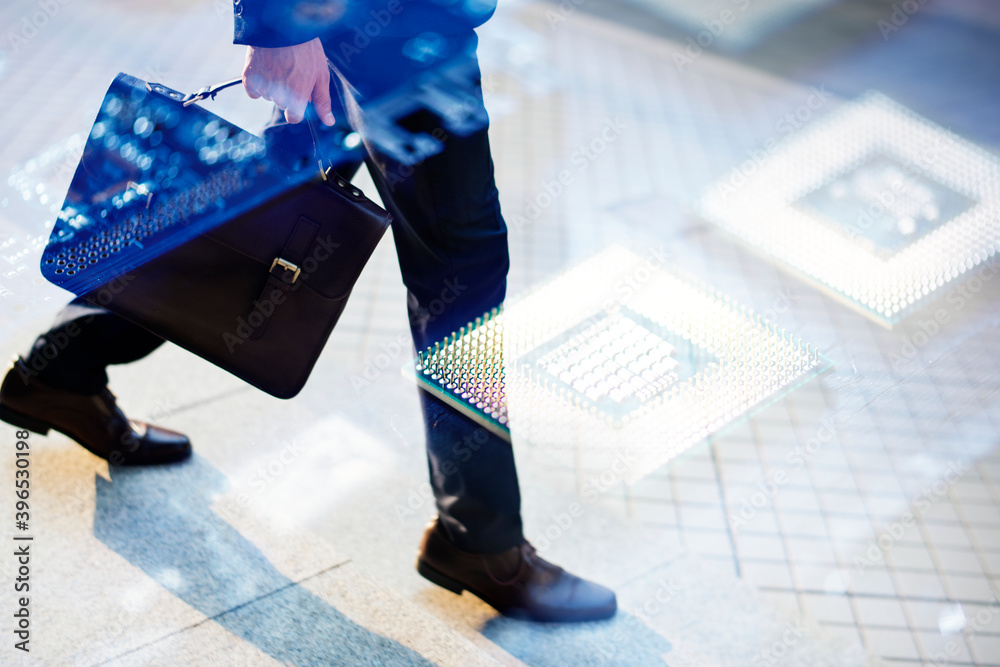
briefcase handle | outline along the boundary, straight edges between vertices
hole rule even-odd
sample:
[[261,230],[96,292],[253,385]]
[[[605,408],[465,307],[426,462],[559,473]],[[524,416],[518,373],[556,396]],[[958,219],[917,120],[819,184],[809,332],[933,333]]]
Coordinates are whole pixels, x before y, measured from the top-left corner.
[[237,78],[232,80],[204,87],[198,91],[185,97],[182,101],[183,106],[187,106],[207,98],[214,99],[218,92],[229,87],[242,83],[242,78]]
[[[167,97],[181,103],[185,107],[206,99],[214,99],[219,92],[225,89],[242,83],[242,77],[204,87],[194,93],[184,95],[158,83],[147,83],[146,87],[150,91]],[[314,152],[322,179],[328,181],[327,170],[319,150],[319,138],[315,127],[308,113],[304,119],[309,129],[313,144]]]

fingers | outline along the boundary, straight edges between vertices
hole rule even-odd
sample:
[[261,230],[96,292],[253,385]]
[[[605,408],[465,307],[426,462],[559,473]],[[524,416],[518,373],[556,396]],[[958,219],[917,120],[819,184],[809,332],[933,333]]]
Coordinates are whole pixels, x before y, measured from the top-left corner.
[[252,99],[259,99],[261,95],[258,89],[259,83],[256,79],[260,79],[256,75],[251,73],[251,69],[254,58],[254,47],[250,46],[246,50],[245,61],[242,76],[242,80],[244,88],[248,95]]
[[284,114],[287,121],[292,124],[296,124],[300,122],[304,119],[305,105],[304,104],[300,107],[295,106],[286,108]]
[[300,93],[300,91],[280,86],[273,93],[272,99],[277,106],[285,112],[285,117],[288,122],[294,124],[301,122],[304,118],[305,110],[308,103],[308,98]]
[[244,74],[243,81],[243,85],[246,92],[248,96],[252,99],[259,99],[261,96],[261,94],[251,82],[251,78]]
[[328,71],[324,71],[324,74],[318,77],[312,91],[312,102],[317,115],[321,122],[328,126],[333,126],[335,122],[331,104],[329,75]]
[[329,90],[330,78],[327,59],[318,38],[303,44],[278,48],[248,47],[243,74],[243,83],[248,96],[254,99],[262,98],[273,101],[284,113],[286,120],[293,124],[301,122],[305,116],[307,106],[312,100],[320,121],[329,126],[335,124]]

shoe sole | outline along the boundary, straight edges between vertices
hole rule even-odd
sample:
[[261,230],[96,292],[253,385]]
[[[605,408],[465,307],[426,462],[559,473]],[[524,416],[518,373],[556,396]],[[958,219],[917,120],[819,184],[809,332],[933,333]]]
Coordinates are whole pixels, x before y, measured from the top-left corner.
[[439,586],[459,595],[468,588],[464,584],[434,568],[421,559],[418,559],[417,566],[418,573],[426,579]]
[[23,414],[0,404],[0,420],[19,428],[28,430],[41,435],[47,435],[52,428],[51,424],[42,421]]
[[463,591],[467,591],[500,613],[510,618],[529,621],[543,621],[547,619],[538,618],[526,611],[518,608],[501,609],[490,603],[487,597],[457,580],[443,573],[431,566],[421,559],[417,559],[417,572],[426,579],[439,586],[457,595],[461,595]]

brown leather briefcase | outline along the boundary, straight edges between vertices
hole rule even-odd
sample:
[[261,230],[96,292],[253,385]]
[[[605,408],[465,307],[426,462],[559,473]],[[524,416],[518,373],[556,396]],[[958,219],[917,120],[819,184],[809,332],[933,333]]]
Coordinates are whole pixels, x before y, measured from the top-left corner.
[[284,173],[265,158],[260,140],[189,101],[214,94],[219,87],[191,96],[120,74],[109,89],[41,263],[46,278],[194,353],[274,396],[289,399],[301,390],[345,306],[358,277],[390,223],[390,215],[330,169],[307,178]]

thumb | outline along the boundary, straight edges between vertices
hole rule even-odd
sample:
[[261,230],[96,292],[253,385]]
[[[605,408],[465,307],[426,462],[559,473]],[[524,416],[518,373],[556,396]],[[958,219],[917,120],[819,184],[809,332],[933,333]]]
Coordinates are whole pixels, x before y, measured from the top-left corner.
[[332,110],[331,99],[329,89],[329,78],[320,76],[317,81],[312,92],[312,100],[315,111],[321,122],[328,126],[334,126],[335,120]]

